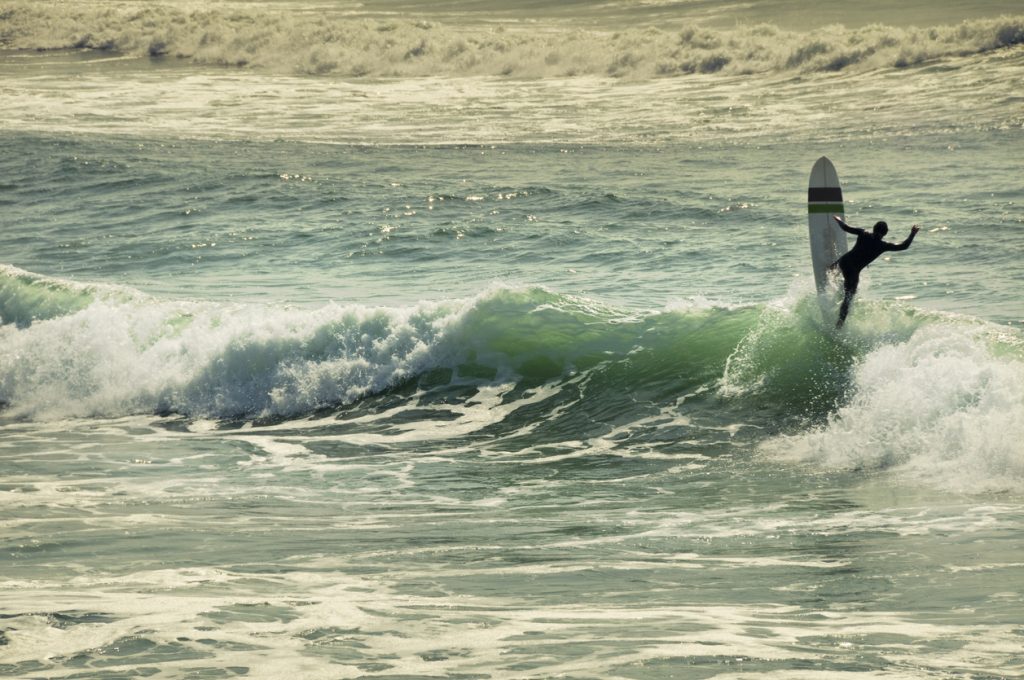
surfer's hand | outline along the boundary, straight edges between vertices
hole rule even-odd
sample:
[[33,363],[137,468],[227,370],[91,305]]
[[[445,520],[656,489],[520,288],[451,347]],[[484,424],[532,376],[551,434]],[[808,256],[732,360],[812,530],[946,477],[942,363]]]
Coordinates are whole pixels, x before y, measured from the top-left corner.
[[917,233],[920,229],[920,228],[917,224],[913,225],[911,230],[912,232],[913,233]]

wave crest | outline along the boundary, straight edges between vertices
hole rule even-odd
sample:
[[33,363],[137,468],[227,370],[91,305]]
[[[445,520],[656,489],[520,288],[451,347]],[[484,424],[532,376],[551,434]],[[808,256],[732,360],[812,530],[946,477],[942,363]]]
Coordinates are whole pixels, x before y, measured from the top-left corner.
[[[223,417],[302,414],[330,405],[349,403],[368,393],[380,391],[443,360],[443,335],[457,310],[443,305],[425,304],[404,310],[332,305],[313,311],[217,305],[212,303],[156,301],[138,293],[134,296],[101,296],[65,306],[44,317],[35,310],[51,311],[52,304],[44,297],[23,293],[21,306],[31,323],[0,325],[0,403],[7,403],[10,416],[41,419],[70,416],[116,416],[134,413],[175,412],[195,416]],[[48,280],[40,277],[34,287],[45,287]]]

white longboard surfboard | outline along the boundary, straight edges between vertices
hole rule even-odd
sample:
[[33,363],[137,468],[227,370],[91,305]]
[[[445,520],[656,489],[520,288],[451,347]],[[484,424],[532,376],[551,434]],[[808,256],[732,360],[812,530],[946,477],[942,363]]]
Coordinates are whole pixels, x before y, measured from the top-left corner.
[[826,295],[828,280],[828,268],[842,255],[847,251],[847,242],[846,235],[832,217],[837,214],[841,219],[844,215],[843,197],[837,173],[831,161],[823,156],[816,161],[811,171],[808,188],[808,220],[813,273],[817,290],[823,311],[827,313],[828,299]]

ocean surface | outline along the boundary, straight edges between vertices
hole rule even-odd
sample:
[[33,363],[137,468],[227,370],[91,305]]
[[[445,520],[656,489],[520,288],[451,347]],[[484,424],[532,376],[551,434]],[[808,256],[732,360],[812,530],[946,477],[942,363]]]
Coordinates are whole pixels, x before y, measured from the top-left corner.
[[[1024,15],[1018,1],[813,3],[806,0],[545,2],[531,0],[188,2],[0,2],[0,676],[16,678],[1010,678],[1024,675]],[[836,290],[820,304],[810,268],[805,199],[810,166],[824,154],[838,168],[852,225],[888,221],[893,242],[922,227],[910,250],[884,256],[866,271],[846,327],[835,331]]]

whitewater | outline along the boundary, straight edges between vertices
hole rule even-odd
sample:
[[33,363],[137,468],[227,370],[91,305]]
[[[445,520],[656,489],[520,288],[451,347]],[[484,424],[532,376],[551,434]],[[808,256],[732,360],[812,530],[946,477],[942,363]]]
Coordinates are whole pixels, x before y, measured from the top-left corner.
[[[0,676],[23,678],[672,678],[1002,678],[1024,674],[1024,305],[1021,301],[1024,17],[1014,2],[817,5],[799,0],[533,3],[279,0],[263,2],[10,2],[0,3]],[[814,290],[807,233],[807,174],[822,154],[836,163],[852,225],[888,221],[893,242],[921,225],[912,247],[871,264],[841,332]]]

